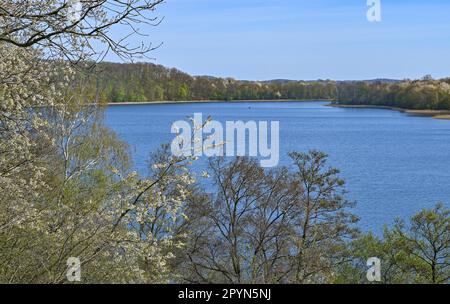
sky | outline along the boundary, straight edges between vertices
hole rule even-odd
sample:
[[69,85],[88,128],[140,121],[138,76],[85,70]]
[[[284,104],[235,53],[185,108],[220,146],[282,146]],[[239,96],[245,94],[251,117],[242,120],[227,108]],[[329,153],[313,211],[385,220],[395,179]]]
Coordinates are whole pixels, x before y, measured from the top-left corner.
[[[288,79],[305,80],[325,79],[351,80],[382,78],[405,79],[417,79],[429,74],[436,78],[450,77],[450,0],[381,0],[381,22],[371,22],[367,20],[368,0],[167,0],[156,10],[155,15],[165,18],[159,26],[141,26],[140,30],[150,36],[133,38],[150,41],[155,45],[163,43],[161,47],[151,53],[152,59],[147,61],[178,69],[193,75],[206,75],[251,80]],[[116,61],[113,55],[108,60]]]

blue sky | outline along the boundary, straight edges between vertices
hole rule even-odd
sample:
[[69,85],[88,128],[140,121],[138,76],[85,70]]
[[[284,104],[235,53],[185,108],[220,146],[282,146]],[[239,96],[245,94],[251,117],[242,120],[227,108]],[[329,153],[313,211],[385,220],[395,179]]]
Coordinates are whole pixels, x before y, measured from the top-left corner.
[[368,8],[366,0],[168,0],[155,12],[160,16],[164,16],[164,22],[158,27],[140,27],[151,36],[144,38],[157,44],[163,41],[164,45],[150,55],[155,58],[152,62],[179,69],[194,75],[208,75],[241,79],[261,80],[281,78],[288,79],[335,79],[418,78],[430,73],[437,78],[450,76],[450,0],[382,0],[382,21],[378,23],[368,23],[366,16]]

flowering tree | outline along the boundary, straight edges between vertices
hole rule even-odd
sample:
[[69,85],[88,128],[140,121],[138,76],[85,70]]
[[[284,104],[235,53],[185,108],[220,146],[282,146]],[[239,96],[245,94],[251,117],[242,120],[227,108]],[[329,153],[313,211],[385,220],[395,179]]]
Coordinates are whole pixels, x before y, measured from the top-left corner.
[[[139,55],[144,55],[153,49],[151,44],[145,45],[141,43],[134,44],[130,38],[136,34],[140,34],[137,25],[142,24],[156,25],[161,21],[152,14],[157,6],[164,2],[163,0],[51,0],[47,1],[25,0],[5,0],[0,3],[0,41],[20,47],[38,47],[44,50],[46,56],[63,56],[72,61],[77,61],[81,59],[92,58],[102,59],[108,51],[112,51],[122,58],[130,60]],[[111,34],[112,27],[120,28],[121,35],[115,36]]]
[[0,245],[0,281],[5,282],[61,283],[66,281],[67,261],[68,257],[78,257],[82,264],[84,282],[166,282],[171,274],[169,267],[174,249],[181,245],[176,227],[183,216],[182,207],[193,179],[185,168],[187,160],[170,158],[167,150],[160,151],[154,158],[151,174],[146,180],[129,171],[128,147],[103,125],[99,109],[83,97],[83,84],[73,85],[75,72],[63,62],[39,61],[37,52],[3,44],[0,50],[4,59],[0,65],[1,74],[6,76],[2,81],[0,92],[1,103],[0,180]]
[[[193,179],[184,167],[186,160],[170,158],[166,150],[160,152],[152,166],[152,174],[145,180],[129,170],[128,147],[103,125],[100,107],[86,93],[85,81],[69,62],[105,55],[110,50],[127,59],[147,53],[152,46],[132,46],[126,42],[130,34],[136,33],[135,24],[158,22],[151,14],[160,1],[135,0],[65,1],[54,0],[42,5],[42,1],[3,1],[0,5],[0,151],[0,282],[55,283],[66,282],[67,258],[74,257],[80,258],[84,282],[166,282],[171,274],[169,267],[174,248],[182,245],[176,227],[183,216],[182,207]],[[110,37],[111,26],[127,27],[130,31],[124,37]],[[104,49],[94,49],[93,43],[103,45]]]

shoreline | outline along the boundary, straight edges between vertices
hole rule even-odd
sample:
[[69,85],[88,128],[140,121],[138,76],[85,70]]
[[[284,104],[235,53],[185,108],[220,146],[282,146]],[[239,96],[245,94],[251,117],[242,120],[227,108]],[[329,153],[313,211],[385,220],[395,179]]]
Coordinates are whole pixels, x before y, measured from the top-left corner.
[[262,102],[260,103],[267,102],[305,102],[312,101],[333,102],[329,99],[312,99],[314,100],[308,99],[262,99],[260,100],[232,100],[228,101],[224,100],[203,100],[181,101],[161,101],[139,102],[114,102],[104,103],[104,105],[109,106],[115,106],[138,105],[151,105],[172,104],[184,104],[219,103],[257,103]]
[[371,109],[369,108],[376,109],[384,109],[397,111],[417,116],[421,116],[430,117],[435,119],[446,120],[450,120],[450,110],[417,110],[405,109],[396,107],[388,106],[366,105],[356,105],[334,104],[330,104],[326,106],[341,108],[360,108]]
[[144,105],[162,105],[185,104],[231,103],[248,103],[281,102],[309,102],[313,101],[324,102],[331,102],[325,106],[340,108],[348,108],[381,109],[393,110],[416,116],[423,116],[441,120],[450,120],[450,110],[414,110],[395,107],[391,106],[371,105],[354,105],[336,104],[330,103],[334,100],[330,99],[262,99],[260,100],[232,100],[228,101],[224,100],[202,100],[180,101],[161,101],[139,102],[113,102],[101,104],[107,107],[112,106]]

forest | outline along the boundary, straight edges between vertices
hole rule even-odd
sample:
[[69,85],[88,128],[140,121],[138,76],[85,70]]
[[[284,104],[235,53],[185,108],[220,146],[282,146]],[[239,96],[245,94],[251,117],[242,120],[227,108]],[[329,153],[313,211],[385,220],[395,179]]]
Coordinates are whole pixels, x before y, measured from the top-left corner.
[[114,63],[101,63],[96,68],[95,73],[90,75],[91,79],[91,91],[97,94],[100,101],[110,103],[121,102],[213,100],[227,101],[232,100],[331,100],[338,104],[388,106],[406,109],[423,110],[450,110],[450,79],[435,80],[430,76],[426,76],[419,80],[406,80],[398,81],[385,79],[365,81],[334,81],[328,80],[306,81],[281,80],[263,81],[242,81],[229,78],[220,78],[204,76],[191,76],[176,69],[170,69],[162,66],[149,63],[124,64]]
[[426,76],[420,80],[406,80],[399,82],[388,83],[384,82],[354,82],[342,83],[338,85],[337,95],[335,99],[338,104],[357,105],[391,106],[404,109],[421,110],[450,110],[450,78],[439,80],[432,79],[431,76]]
[[191,76],[176,69],[170,69],[162,66],[149,63],[123,64],[117,63],[100,63],[96,68],[92,83],[92,91],[98,92],[100,100],[104,102],[133,102],[158,101],[218,100],[241,100],[282,99],[331,99],[335,94],[335,83],[331,81],[302,82],[283,80],[262,82],[248,81],[241,81],[230,78],[220,78],[205,76]]
[[[418,95],[414,102],[424,101],[425,96],[435,96],[423,105],[434,104],[441,106],[445,99],[446,82],[430,80],[392,84],[346,84],[342,86],[329,81],[255,83],[204,77],[194,78],[180,72],[148,64],[100,64],[96,67],[84,68],[80,63],[104,56],[99,46],[127,60],[153,49],[126,42],[127,35],[121,39],[111,37],[109,30],[119,24],[132,26],[138,22],[155,22],[153,11],[162,0],[85,1],[76,20],[66,17],[67,1],[49,0],[45,6],[35,1],[4,1],[0,6],[0,284],[176,283],[385,283],[448,283],[450,271],[450,210],[442,203],[437,202],[434,208],[419,210],[410,219],[387,223],[382,235],[359,231],[353,208],[358,203],[348,200],[344,180],[338,169],[329,166],[328,155],[316,150],[291,152],[289,165],[267,170],[249,158],[211,158],[202,176],[196,176],[191,168],[195,158],[173,156],[165,144],[157,151],[149,151],[148,175],[142,176],[133,169],[130,147],[105,125],[102,102],[199,99],[290,98],[341,98],[350,101],[360,98],[374,99],[374,91],[386,92],[383,98],[395,98],[393,89]],[[368,257],[380,257],[383,267],[379,281],[371,282],[366,278]],[[79,260],[80,277],[74,278],[70,262],[75,259]],[[208,192],[202,187],[201,178],[208,178],[214,187]]]

